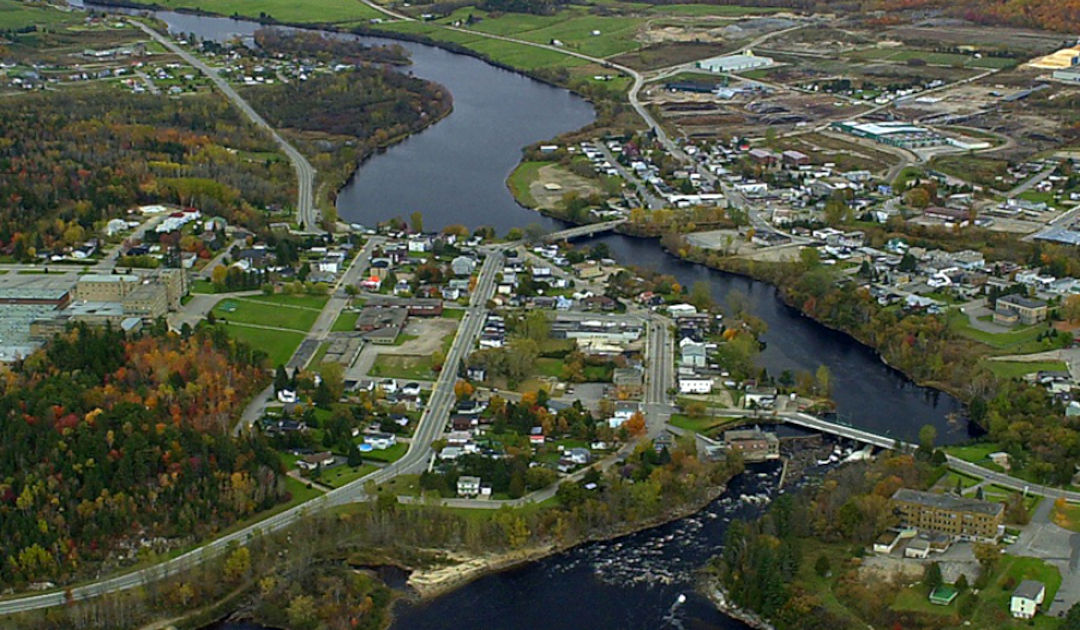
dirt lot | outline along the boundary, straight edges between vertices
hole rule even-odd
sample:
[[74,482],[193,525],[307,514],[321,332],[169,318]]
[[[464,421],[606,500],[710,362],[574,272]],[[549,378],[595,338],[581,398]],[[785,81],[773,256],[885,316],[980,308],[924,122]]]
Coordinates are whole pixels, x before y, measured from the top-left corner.
[[582,196],[587,196],[601,191],[595,181],[571,173],[560,166],[552,164],[539,168],[537,180],[530,184],[530,193],[541,209],[553,209],[557,207],[564,195],[570,192],[576,192]]
[[681,41],[675,40],[654,44],[637,51],[616,56],[610,59],[614,62],[640,70],[648,70],[681,64],[722,54],[726,47],[719,42],[707,43],[692,41]]
[[888,151],[900,151],[883,145],[873,144],[828,133],[811,133],[778,140],[780,148],[797,150],[806,154],[816,163],[834,162],[839,170],[862,170],[879,171],[887,169],[899,161],[899,156]]

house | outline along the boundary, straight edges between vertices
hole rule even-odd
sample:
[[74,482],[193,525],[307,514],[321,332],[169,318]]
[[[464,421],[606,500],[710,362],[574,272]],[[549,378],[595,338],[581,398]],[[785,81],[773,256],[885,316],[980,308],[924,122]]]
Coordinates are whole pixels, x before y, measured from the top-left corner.
[[706,344],[701,342],[696,342],[689,338],[684,338],[679,342],[680,350],[680,365],[685,367],[698,368],[705,367],[707,362]]
[[107,223],[105,232],[107,236],[113,236],[122,232],[128,229],[128,223],[122,219],[112,219]]
[[778,390],[772,387],[751,387],[746,389],[744,399],[744,406],[748,408],[771,409],[775,404],[777,396]]
[[323,467],[327,467],[333,465],[335,460],[333,455],[330,451],[325,451],[304,456],[298,459],[296,463],[299,468],[310,471]]
[[640,410],[640,404],[632,401],[616,401],[614,404],[614,410],[613,415],[609,420],[609,426],[612,428],[618,428]]
[[371,446],[375,450],[385,450],[395,445],[396,443],[396,438],[393,434],[385,433],[372,433],[364,436],[364,443]]
[[713,386],[713,379],[704,377],[680,377],[678,382],[680,394],[707,394],[711,393]]
[[802,166],[810,164],[810,157],[798,151],[792,150],[787,150],[782,153],[781,156],[784,163],[793,166]]
[[457,481],[457,495],[461,497],[474,498],[480,494],[481,478],[474,476],[460,476]]
[[591,459],[591,453],[587,448],[576,447],[568,450],[565,454],[565,458],[577,465],[586,465],[590,463]]
[[572,267],[577,276],[582,279],[589,279],[599,277],[603,272],[599,263],[595,261],[585,261],[574,265]]
[[402,395],[412,397],[419,396],[421,392],[421,385],[415,382],[411,382],[402,386],[401,391]]
[[1033,580],[1023,580],[1012,594],[1010,601],[1010,613],[1012,617],[1020,619],[1030,619],[1034,617],[1040,605],[1044,603],[1045,593],[1045,586],[1040,582]]
[[276,396],[279,402],[286,404],[292,404],[297,402],[297,393],[293,390],[287,389],[283,389],[278,391]]
[[466,256],[458,256],[451,261],[451,268],[455,276],[468,276],[472,274],[476,267],[476,261],[474,258]]

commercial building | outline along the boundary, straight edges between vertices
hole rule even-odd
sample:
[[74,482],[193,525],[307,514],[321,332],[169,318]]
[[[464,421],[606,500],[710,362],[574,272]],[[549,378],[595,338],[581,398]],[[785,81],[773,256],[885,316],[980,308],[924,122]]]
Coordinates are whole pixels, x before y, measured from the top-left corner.
[[739,451],[746,462],[757,462],[780,459],[779,440],[776,434],[755,429],[725,430],[723,440],[725,445],[732,450]]
[[770,66],[774,64],[774,60],[768,57],[755,55],[750,49],[743,54],[729,55],[714,57],[696,62],[697,68],[708,72],[719,73],[741,72]]
[[891,501],[904,526],[978,540],[997,540],[1003,528],[1004,508],[1002,504],[961,497],[949,494],[938,494],[902,488],[893,493]]
[[1045,301],[1017,295],[1007,295],[997,299],[993,318],[995,323],[1006,325],[1013,325],[1017,323],[1029,325],[1045,321],[1048,313],[1048,307]]
[[1058,70],[1054,71],[1052,75],[1054,79],[1073,82],[1080,82],[1080,64],[1067,69]]
[[862,123],[854,121],[834,122],[829,128],[851,135],[872,140],[887,145],[911,149],[938,146],[947,144],[948,140],[940,134],[927,128],[904,122],[878,122]]

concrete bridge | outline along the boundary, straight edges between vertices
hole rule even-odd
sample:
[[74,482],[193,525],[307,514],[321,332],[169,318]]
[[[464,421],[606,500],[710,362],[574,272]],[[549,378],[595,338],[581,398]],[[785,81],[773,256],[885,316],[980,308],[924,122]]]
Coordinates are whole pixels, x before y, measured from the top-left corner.
[[583,225],[551,233],[544,235],[543,240],[547,242],[567,241],[572,239],[593,236],[605,232],[612,231],[618,226],[626,222],[628,219],[620,219],[610,221]]

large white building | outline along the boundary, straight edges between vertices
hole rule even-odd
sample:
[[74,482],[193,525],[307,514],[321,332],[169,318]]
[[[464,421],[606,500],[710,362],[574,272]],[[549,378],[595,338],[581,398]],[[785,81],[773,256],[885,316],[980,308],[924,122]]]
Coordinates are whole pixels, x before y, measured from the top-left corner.
[[746,71],[771,66],[775,62],[772,58],[755,55],[751,50],[747,50],[745,54],[727,55],[710,58],[696,62],[697,68],[714,73],[725,73]]

